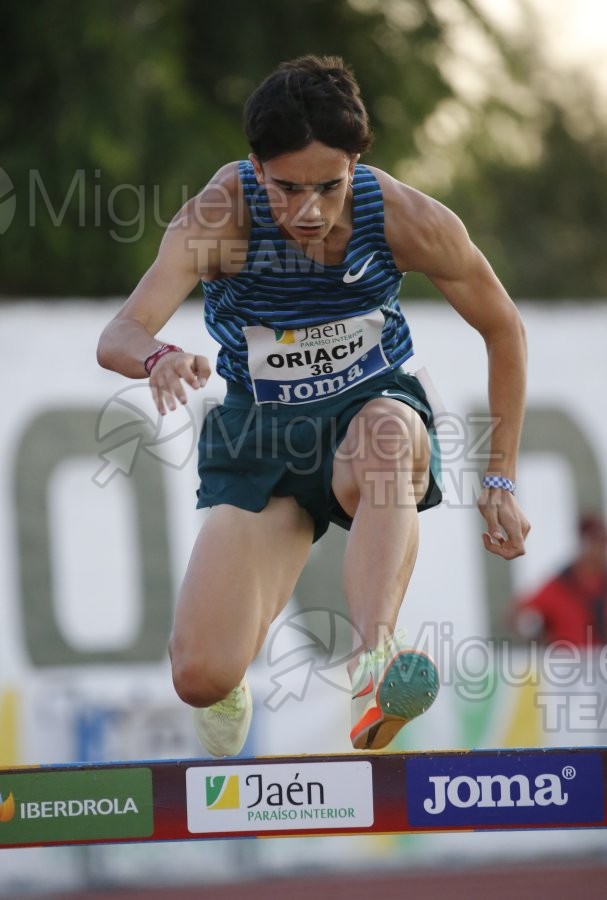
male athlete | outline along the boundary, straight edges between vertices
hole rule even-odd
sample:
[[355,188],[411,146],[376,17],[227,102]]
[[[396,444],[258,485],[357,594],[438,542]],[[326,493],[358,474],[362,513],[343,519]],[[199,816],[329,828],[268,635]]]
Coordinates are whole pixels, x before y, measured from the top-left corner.
[[353,747],[373,750],[385,747],[404,724],[430,707],[439,688],[436,666],[425,654],[404,647],[392,633],[418,551],[418,511],[440,503],[432,412],[420,382],[400,368],[413,353],[410,333],[398,301],[401,278],[406,271],[424,272],[450,303],[485,339],[489,365],[489,404],[494,423],[489,464],[478,506],[486,522],[485,549],[507,560],[521,555],[529,526],[514,497],[517,457],[524,405],[526,340],[517,310],[458,218],[441,204],[358,159],[371,143],[367,114],[354,77],[340,58],[307,57],[284,63],[255,90],[245,105],[245,131],[251,150],[248,160],[224,165],[197,197],[186,203],[165,234],[157,258],[99,340],[99,364],[133,378],[148,378],[161,415],[187,401],[185,386],[203,387],[212,373],[206,358],[154,338],[202,278],[206,327],[221,346],[216,372],[228,382],[225,402],[206,417],[200,440],[198,508],[210,508],[197,538],[178,601],[170,649],[174,685],[179,696],[194,708],[195,729],[204,747],[214,756],[237,755],[245,743],[253,707],[245,676],[272,623],[289,599],[312,546],[333,520],[350,530],[343,565],[344,590],[355,634],[365,637],[351,658]]

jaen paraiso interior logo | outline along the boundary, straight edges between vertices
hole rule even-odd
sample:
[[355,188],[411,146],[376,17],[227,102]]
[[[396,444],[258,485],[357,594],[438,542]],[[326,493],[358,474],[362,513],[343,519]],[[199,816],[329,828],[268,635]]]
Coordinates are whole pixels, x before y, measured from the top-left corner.
[[237,775],[216,775],[214,776],[207,776],[205,780],[206,796],[206,805],[208,809],[214,810],[239,809],[240,805],[239,780]]

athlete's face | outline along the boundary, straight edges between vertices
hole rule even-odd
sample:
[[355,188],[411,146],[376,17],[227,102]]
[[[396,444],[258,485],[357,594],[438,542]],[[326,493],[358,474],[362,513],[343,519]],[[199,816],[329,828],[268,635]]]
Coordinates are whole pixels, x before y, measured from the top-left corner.
[[285,154],[262,163],[253,154],[251,157],[258,183],[265,185],[274,218],[282,229],[294,239],[305,245],[311,241],[322,241],[342,216],[348,190],[359,155],[349,155],[344,151],[329,147],[319,142],[313,142],[301,150]]

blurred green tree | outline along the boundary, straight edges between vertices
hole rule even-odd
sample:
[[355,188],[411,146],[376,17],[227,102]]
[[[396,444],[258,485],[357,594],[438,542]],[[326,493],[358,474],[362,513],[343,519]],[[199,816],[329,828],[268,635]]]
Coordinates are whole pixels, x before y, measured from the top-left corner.
[[[241,107],[251,88],[281,60],[308,52],[341,54],[355,69],[375,127],[376,143],[368,159],[453,206],[490,257],[514,296],[585,296],[598,294],[604,284],[605,264],[597,234],[605,229],[605,134],[572,125],[571,108],[579,109],[579,96],[568,102],[553,100],[534,61],[530,39],[511,42],[468,0],[236,0],[222,5],[205,0],[103,0],[95,4],[74,4],[68,0],[38,0],[35,9],[13,3],[4,10],[4,52],[0,59],[4,90],[0,103],[0,165],[6,174],[0,192],[13,182],[17,204],[13,223],[0,222],[1,290],[5,296],[103,296],[128,293],[153,258],[165,226],[186,197],[196,193],[219,166],[248,152],[241,130]],[[432,294],[425,280],[413,280],[406,294]]]
[[[584,91],[580,80],[578,103],[568,108],[548,99],[543,106],[537,143],[538,159],[523,161],[491,151],[485,143],[476,154],[473,170],[455,180],[443,199],[457,211],[474,232],[477,243],[484,249],[513,296],[519,299],[548,298],[556,299],[605,298],[607,291],[607,256],[601,236],[607,234],[607,129],[600,127],[600,118],[593,109],[590,86]],[[581,135],[571,115],[574,110],[576,119],[584,117],[597,128],[595,133]]]

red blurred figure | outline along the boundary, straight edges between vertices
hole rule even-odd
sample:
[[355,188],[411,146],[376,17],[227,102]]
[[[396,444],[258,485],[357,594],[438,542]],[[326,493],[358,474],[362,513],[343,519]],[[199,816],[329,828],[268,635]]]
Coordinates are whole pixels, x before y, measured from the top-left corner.
[[597,515],[585,515],[579,521],[579,551],[575,559],[534,593],[523,597],[519,601],[516,617],[519,634],[528,639],[538,639],[547,644],[558,641],[566,641],[578,647],[594,646],[607,644],[607,527],[604,520]]

